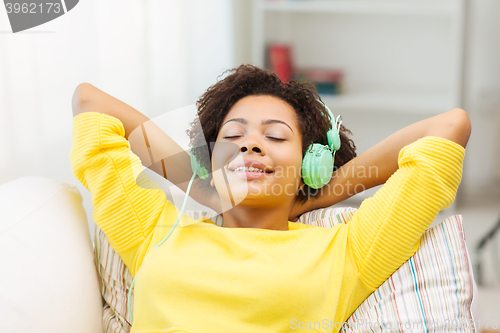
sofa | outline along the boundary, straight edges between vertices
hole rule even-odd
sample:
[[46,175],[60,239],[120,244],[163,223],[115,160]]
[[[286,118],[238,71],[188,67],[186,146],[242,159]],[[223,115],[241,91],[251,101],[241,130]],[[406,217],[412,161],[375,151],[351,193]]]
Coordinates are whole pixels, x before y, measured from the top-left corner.
[[[26,176],[0,185],[0,266],[2,270],[0,277],[0,332],[100,333],[105,332],[121,333],[130,331],[129,320],[123,301],[131,277],[124,264],[109,245],[103,233],[97,228],[94,236],[89,231],[87,214],[82,204],[82,197],[76,186],[44,177]],[[343,327],[335,328],[344,332],[393,332],[416,331],[404,325],[418,322],[429,330],[475,332],[474,319],[477,315],[477,293],[461,223],[461,216],[455,215],[425,233],[420,247],[416,254],[396,272],[353,313]],[[298,222],[329,228],[339,223],[348,223],[355,209],[350,208],[318,210],[304,214]],[[218,224],[221,217],[205,212],[190,211],[193,218],[204,214]],[[120,278],[115,277],[117,270],[121,272]],[[450,326],[457,320],[457,328]],[[107,264],[112,259],[113,265]]]

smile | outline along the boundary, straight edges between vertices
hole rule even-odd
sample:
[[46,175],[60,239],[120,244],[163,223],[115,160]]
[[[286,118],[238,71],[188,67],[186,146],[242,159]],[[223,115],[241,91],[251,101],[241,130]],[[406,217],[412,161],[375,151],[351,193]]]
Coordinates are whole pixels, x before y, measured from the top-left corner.
[[259,168],[250,167],[246,167],[242,166],[240,167],[238,167],[233,170],[230,171],[234,171],[249,172],[271,173],[271,171],[265,171]]
[[238,178],[245,179],[255,179],[267,177],[272,174],[272,171],[265,171],[261,169],[258,168],[241,166],[233,170],[229,168],[229,171],[235,174]]

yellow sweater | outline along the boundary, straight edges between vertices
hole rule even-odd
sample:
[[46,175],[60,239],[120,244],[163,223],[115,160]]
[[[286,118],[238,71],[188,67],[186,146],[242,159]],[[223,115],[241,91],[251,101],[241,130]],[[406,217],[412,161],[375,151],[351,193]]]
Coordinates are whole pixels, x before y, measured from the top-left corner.
[[461,179],[465,149],[452,141],[437,137],[425,137],[403,148],[398,157],[399,168],[373,197],[364,200],[350,222],[328,229],[289,222],[289,231],[246,228],[222,228],[207,219],[195,220],[183,215],[180,223],[166,242],[157,249],[151,250],[170,230],[178,215],[178,209],[166,199],[164,192],[142,172],[143,168],[138,157],[131,151],[120,120],[105,114],[90,112],[77,115],[73,121],[73,142],[70,159],[74,175],[91,192],[95,221],[107,235],[112,246],[118,252],[134,276],[138,270],[134,295],[134,323],[131,332],[179,332],[250,333],[303,331],[308,332],[336,332],[352,312],[417,250],[421,236],[440,211],[452,203]]

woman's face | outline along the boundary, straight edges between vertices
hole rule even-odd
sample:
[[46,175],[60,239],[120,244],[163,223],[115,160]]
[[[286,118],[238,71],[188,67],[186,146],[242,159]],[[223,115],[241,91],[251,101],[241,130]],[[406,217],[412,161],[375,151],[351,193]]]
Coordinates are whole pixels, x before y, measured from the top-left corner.
[[[298,118],[293,107],[277,97],[266,95],[262,96],[248,96],[238,101],[230,110],[223,121],[214,148],[212,158],[212,168],[219,171],[213,172],[213,182],[224,204],[223,209],[227,210],[239,204],[258,206],[265,205],[288,204],[295,200],[297,189],[301,183],[302,139],[298,124]],[[224,170],[225,175],[220,171]]]

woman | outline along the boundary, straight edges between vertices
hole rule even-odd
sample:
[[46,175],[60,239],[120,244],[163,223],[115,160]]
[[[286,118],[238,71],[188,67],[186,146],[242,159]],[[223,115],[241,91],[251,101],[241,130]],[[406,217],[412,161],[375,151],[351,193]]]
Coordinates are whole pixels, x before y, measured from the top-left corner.
[[[132,332],[285,332],[296,328],[296,323],[319,323],[312,328],[321,332],[335,332],[354,310],[418,249],[420,238],[439,212],[453,202],[462,174],[463,159],[472,126],[464,110],[457,109],[426,119],[399,130],[357,157],[354,144],[347,138],[345,128],[341,128],[342,148],[335,157],[337,169],[329,183],[316,192],[303,185],[300,173],[277,171],[300,170],[305,147],[312,142],[326,143],[325,134],[331,124],[314,88],[304,83],[282,84],[273,73],[243,64],[207,91],[198,102],[199,123],[195,121],[189,134],[194,147],[204,138],[216,145],[206,153],[196,152],[201,164],[213,170],[223,169],[206,180],[196,179],[191,194],[198,201],[223,213],[224,226],[220,227],[205,218],[197,221],[184,216],[165,244],[153,250],[171,229],[179,212],[141,171],[141,161],[185,190],[192,173],[189,156],[164,133],[149,124],[146,138],[149,149],[142,149],[129,135],[148,120],[144,115],[88,84],[79,85],[74,96],[73,146],[70,157],[74,174],[92,194],[95,220],[136,278]],[[346,187],[367,189],[385,183],[375,195],[363,202],[349,223],[327,229],[289,222],[304,212],[338,203],[354,194]],[[246,172],[236,171],[236,161],[251,161],[267,172],[249,180]],[[151,155],[170,157],[153,163]],[[375,167],[376,173],[357,172]],[[273,188],[294,190],[272,192]],[[197,129],[201,123],[203,136]],[[229,196],[226,185],[232,190]]]

